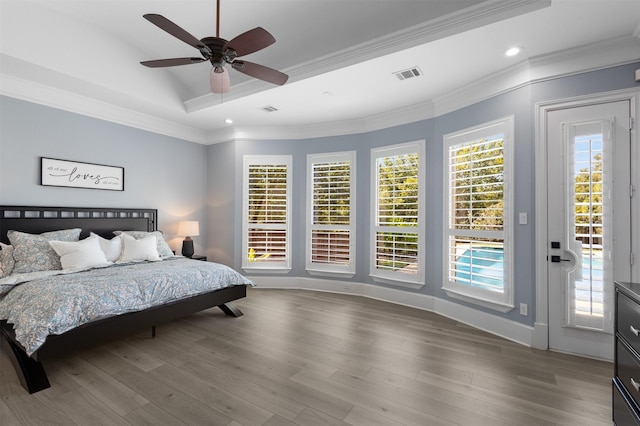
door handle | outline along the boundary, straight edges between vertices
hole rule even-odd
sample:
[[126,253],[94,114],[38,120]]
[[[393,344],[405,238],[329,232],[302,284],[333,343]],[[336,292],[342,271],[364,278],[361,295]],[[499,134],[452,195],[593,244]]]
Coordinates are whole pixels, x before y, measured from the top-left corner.
[[565,262],[569,262],[572,260],[570,259],[562,259],[560,256],[556,255],[552,255],[551,258],[551,262],[556,263],[558,263],[562,261]]

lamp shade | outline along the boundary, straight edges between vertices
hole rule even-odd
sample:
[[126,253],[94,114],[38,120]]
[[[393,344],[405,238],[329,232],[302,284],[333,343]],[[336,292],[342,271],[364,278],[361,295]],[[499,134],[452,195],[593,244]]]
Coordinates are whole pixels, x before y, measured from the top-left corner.
[[178,224],[178,230],[177,235],[182,236],[199,236],[199,221],[180,221]]

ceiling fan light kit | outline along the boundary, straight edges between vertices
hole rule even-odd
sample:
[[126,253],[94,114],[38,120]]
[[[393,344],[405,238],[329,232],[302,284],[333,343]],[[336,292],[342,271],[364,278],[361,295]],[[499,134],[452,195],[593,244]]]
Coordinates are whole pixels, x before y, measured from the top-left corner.
[[144,14],[144,18],[166,32],[200,51],[202,58],[193,57],[162,59],[158,60],[142,61],[142,65],[153,68],[185,65],[209,61],[212,65],[210,76],[211,89],[213,93],[224,93],[230,90],[230,77],[224,65],[229,65],[235,70],[255,78],[277,85],[284,85],[288,79],[288,75],[274,69],[248,61],[235,59],[261,50],[275,43],[275,38],[265,29],[258,27],[241,34],[229,41],[219,37],[220,0],[217,0],[217,20],[216,37],[206,37],[200,40],[195,37],[179,26],[161,15],[155,14]]

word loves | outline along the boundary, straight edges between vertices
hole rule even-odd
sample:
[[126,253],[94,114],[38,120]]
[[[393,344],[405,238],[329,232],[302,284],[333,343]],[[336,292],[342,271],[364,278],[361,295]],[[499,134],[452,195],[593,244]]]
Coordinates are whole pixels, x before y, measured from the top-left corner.
[[[59,174],[49,173],[49,176],[54,177],[61,177],[65,178],[70,182],[83,181],[88,182],[92,182],[96,185],[116,185],[120,179],[114,176],[102,176],[99,174],[86,173],[78,172],[78,167],[74,167],[69,173],[65,173]],[[62,172],[66,172],[66,169],[62,169],[56,168]]]

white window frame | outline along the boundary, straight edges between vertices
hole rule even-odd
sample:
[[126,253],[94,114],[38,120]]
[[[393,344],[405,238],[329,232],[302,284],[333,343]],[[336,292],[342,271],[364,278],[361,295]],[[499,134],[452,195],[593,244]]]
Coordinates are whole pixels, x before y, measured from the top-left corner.
[[[355,189],[356,173],[356,151],[320,154],[308,154],[307,159],[307,203],[306,226],[306,270],[313,275],[322,275],[346,277],[351,277],[355,274],[356,226],[356,193]],[[315,189],[314,168],[315,164],[326,164],[329,163],[349,163],[349,224],[334,224],[330,225],[314,224],[314,193]],[[349,255],[347,264],[313,262],[313,232],[322,230],[344,232],[349,234]]]
[[[417,289],[423,287],[425,283],[425,195],[426,184],[425,173],[425,153],[426,140],[419,140],[410,142],[372,149],[371,154],[371,219],[369,244],[370,248],[370,275],[373,280],[398,286]],[[377,257],[376,244],[378,232],[391,232],[395,233],[407,227],[384,226],[378,225],[378,170],[377,159],[412,154],[418,153],[418,211],[417,226],[413,227],[411,234],[417,234],[417,253],[415,269],[415,273],[408,273],[401,270],[390,270],[377,268]]]
[[[291,270],[291,244],[292,240],[291,229],[291,216],[292,206],[291,193],[292,181],[291,177],[292,171],[292,155],[263,155],[257,156],[247,155],[243,157],[243,186],[242,229],[242,269],[249,271],[270,272],[278,273],[283,272],[287,272]],[[286,167],[286,224],[266,224],[262,226],[248,223],[249,207],[249,170],[251,166],[276,166],[283,165]],[[285,231],[286,238],[285,257],[284,261],[249,261],[249,254],[248,236],[250,224],[252,228],[259,227],[268,230],[280,230]]]
[[[513,172],[514,144],[514,117],[511,116],[445,135],[443,139],[444,144],[443,155],[444,192],[443,213],[444,223],[443,252],[443,275],[444,283],[442,289],[451,297],[502,312],[508,312],[514,308],[513,252],[513,198],[514,176]],[[475,230],[461,230],[452,228],[451,207],[452,188],[449,179],[449,169],[450,165],[449,150],[452,146],[466,144],[503,133],[503,186],[503,226],[501,231]],[[503,291],[496,291],[461,283],[450,278],[449,263],[450,250],[449,241],[452,236],[461,234],[471,238],[496,237],[503,240]]]

